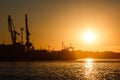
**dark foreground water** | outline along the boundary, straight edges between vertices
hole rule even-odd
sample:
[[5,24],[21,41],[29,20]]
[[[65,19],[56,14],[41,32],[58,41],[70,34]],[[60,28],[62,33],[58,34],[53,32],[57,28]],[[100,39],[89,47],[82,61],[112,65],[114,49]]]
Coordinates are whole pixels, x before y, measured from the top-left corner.
[[0,62],[0,80],[120,80],[120,62],[94,62],[88,61],[84,62],[78,61],[55,61],[53,62]]

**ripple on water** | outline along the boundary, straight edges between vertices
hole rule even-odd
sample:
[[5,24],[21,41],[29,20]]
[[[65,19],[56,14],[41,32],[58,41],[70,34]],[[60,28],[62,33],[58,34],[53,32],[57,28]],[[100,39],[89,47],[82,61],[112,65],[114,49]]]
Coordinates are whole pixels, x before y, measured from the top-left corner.
[[75,62],[59,62],[55,61],[57,62],[4,62],[0,64],[0,80],[67,80],[65,79],[70,80],[120,80],[120,63],[111,62],[107,63],[96,63],[98,62],[92,63]]

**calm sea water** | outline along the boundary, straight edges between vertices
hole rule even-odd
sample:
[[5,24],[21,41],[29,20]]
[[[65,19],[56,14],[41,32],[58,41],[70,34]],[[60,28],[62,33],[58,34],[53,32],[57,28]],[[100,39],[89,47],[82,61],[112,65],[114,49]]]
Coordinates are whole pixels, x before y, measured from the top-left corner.
[[117,61],[111,62],[112,61],[106,62],[93,62],[85,61],[87,62],[75,61],[55,61],[51,62],[0,62],[0,80],[120,80],[120,62],[115,62]]

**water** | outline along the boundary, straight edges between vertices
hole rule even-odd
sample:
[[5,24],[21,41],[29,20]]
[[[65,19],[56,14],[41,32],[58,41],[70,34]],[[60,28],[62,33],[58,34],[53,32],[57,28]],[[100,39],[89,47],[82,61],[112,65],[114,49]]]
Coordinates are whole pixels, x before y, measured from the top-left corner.
[[84,62],[78,61],[55,61],[51,62],[0,62],[0,80],[120,80],[120,62],[109,62],[94,62],[88,61]]

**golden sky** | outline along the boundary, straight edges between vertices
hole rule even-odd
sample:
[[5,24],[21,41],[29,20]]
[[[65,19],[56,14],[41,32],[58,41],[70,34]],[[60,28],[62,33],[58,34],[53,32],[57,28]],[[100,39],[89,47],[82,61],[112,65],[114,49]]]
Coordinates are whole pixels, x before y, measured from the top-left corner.
[[[8,30],[7,18],[9,13],[12,17],[13,21],[17,31],[20,32],[20,27],[25,27],[25,21],[24,16],[26,12],[28,15],[29,25],[29,29],[31,33],[31,41],[35,47],[35,48],[39,49],[41,47],[46,49],[49,44],[51,47],[51,49],[58,50],[62,49],[61,48],[61,43],[64,42],[65,46],[69,46],[70,42],[74,48],[82,50],[103,51],[109,50],[110,51],[115,51],[120,52],[120,1],[118,0],[18,0],[0,0],[0,43],[2,43],[4,39],[6,43],[11,43],[10,34]],[[85,41],[82,37],[83,35],[87,33],[87,29],[91,31],[95,37],[94,41],[90,43],[85,42]],[[18,38],[19,42],[20,38]]]

